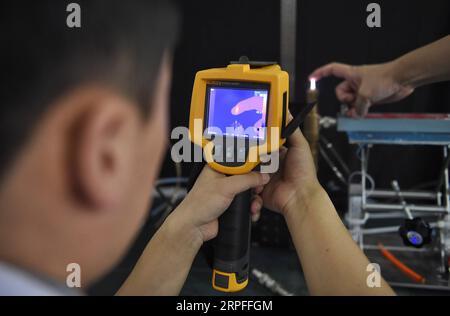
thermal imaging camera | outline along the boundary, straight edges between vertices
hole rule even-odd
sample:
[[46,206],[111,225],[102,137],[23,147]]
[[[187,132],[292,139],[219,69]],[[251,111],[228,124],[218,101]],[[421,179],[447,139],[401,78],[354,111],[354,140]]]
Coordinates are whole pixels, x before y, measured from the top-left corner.
[[[211,168],[226,175],[245,174],[257,169],[261,164],[262,158],[278,151],[285,142],[287,137],[295,130],[312,107],[312,103],[307,105],[300,115],[288,123],[289,75],[273,62],[251,62],[244,56],[237,62],[232,62],[226,67],[200,71],[196,74],[191,101],[189,129],[191,142],[203,148],[204,158]],[[237,195],[229,207],[219,219],[219,230],[214,242],[214,255],[212,285],[214,289],[225,292],[235,292],[244,289],[248,283],[250,238],[250,209],[252,192],[249,190]]]
[[251,62],[241,58],[240,62],[233,62],[225,68],[219,68],[200,71],[196,74],[192,96],[190,116],[190,137],[193,142],[204,149],[204,156],[210,167],[217,171],[228,175],[245,174],[255,169],[260,163],[260,157],[278,150],[286,140],[281,138],[281,130],[286,125],[288,109],[288,92],[289,78],[287,72],[283,71],[277,64],[268,62]]

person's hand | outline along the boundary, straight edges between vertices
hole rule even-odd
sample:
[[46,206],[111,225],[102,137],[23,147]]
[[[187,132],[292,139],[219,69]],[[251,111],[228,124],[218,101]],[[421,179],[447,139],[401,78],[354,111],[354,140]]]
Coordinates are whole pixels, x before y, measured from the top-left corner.
[[278,212],[286,216],[288,211],[293,208],[299,207],[308,201],[314,193],[320,191],[321,187],[317,179],[315,166],[308,142],[301,133],[299,128],[287,139],[290,145],[289,149],[282,147],[280,151],[280,167],[277,173],[272,176],[270,182],[260,189],[260,197],[256,197],[255,200],[271,210]]
[[336,63],[332,63],[316,69],[308,78],[319,80],[324,77],[333,76],[344,79],[336,88],[336,95],[340,102],[350,105],[355,112],[360,116],[366,115],[371,105],[395,102],[400,100],[410,95],[415,89],[410,86],[404,85],[396,78],[398,74],[395,73],[393,61],[390,63],[362,66],[354,66]]
[[[187,225],[197,232],[201,242],[210,240],[216,236],[218,231],[218,218],[229,206],[236,195],[249,189],[258,187],[261,188],[271,179],[269,175],[256,172],[252,172],[248,174],[231,176],[226,176],[215,171],[206,165],[201,173],[192,189],[183,201],[174,212],[179,225]],[[251,209],[253,216],[257,217],[261,208],[260,204],[254,199]]]

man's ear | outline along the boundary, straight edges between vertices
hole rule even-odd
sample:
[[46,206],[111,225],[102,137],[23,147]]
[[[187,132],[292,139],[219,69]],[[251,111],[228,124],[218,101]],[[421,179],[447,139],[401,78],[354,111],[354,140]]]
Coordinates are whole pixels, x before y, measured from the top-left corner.
[[73,120],[74,126],[72,155],[70,166],[77,194],[83,199],[82,203],[87,203],[92,207],[100,209],[110,208],[116,206],[124,195],[132,175],[131,168],[136,157],[137,131],[139,121],[137,107],[131,104],[121,97],[113,93],[105,92],[87,92],[92,94],[79,99],[89,103],[85,106],[80,106],[84,110]]

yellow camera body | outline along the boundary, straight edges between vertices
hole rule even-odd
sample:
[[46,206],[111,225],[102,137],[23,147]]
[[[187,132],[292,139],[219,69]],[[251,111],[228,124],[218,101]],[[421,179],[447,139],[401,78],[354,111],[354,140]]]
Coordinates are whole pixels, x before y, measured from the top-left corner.
[[[190,111],[189,132],[190,140],[203,148],[205,158],[211,168],[226,175],[244,174],[251,171],[260,164],[261,155],[269,154],[278,150],[286,142],[281,137],[281,131],[287,125],[289,77],[287,72],[281,70],[279,65],[272,63],[250,63],[240,62],[231,64],[224,68],[215,68],[197,72],[193,88]],[[222,138],[239,138],[239,135],[216,135],[207,134],[211,119],[211,112],[215,111],[216,120],[224,119],[226,115],[230,116],[228,112],[221,116],[219,106],[225,104],[216,102],[216,108],[211,107],[213,93],[216,97],[220,91],[224,100],[228,97],[224,93],[227,89],[231,99],[233,94],[246,93],[245,91],[253,91],[256,99],[265,102],[262,111],[253,112],[263,116],[259,122],[264,122],[263,126],[255,128],[254,141],[250,141],[246,149],[246,159],[240,163],[220,161],[214,159],[215,144],[213,139]],[[232,111],[239,112],[239,105],[235,105]],[[251,97],[246,105],[253,106]],[[275,128],[279,132],[274,133],[271,128]],[[247,157],[257,157],[250,161]],[[238,120],[233,123],[239,125]],[[244,135],[248,140],[250,136]],[[227,147],[227,151],[233,149]]]
[[[286,141],[281,138],[288,121],[288,94],[289,78],[287,73],[274,63],[262,62],[250,62],[242,56],[239,62],[233,62],[225,68],[218,68],[200,71],[196,75],[192,95],[189,128],[189,136],[191,141],[203,149],[205,160],[211,168],[223,174],[232,175],[249,173],[265,161],[262,157],[278,150]],[[248,190],[235,196],[229,207],[219,218],[219,232],[214,241],[214,257],[212,283],[214,289],[224,292],[236,292],[245,288],[248,283],[251,222],[249,212],[251,203],[252,191]]]

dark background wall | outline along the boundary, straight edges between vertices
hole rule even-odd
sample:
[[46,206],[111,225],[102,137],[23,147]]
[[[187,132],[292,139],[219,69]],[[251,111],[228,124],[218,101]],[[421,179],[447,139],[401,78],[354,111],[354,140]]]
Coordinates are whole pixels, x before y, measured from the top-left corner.
[[[336,61],[354,64],[364,64],[388,61],[409,51],[442,37],[450,32],[450,0],[391,0],[377,1],[382,7],[382,29],[369,29],[366,25],[366,5],[373,1],[349,0],[298,0],[297,61],[297,96],[303,101],[308,73],[317,67],[329,62]],[[179,1],[183,19],[180,41],[174,56],[174,69],[171,99],[171,126],[187,126],[192,85],[197,70],[228,65],[229,60],[235,60],[241,55],[247,55],[254,60],[280,60],[280,2],[276,0],[197,0],[193,1]],[[430,148],[377,146],[372,150],[369,170],[379,186],[387,186],[390,180],[397,178],[404,189],[436,178],[440,162],[440,151]],[[398,104],[381,106],[374,109],[378,112],[450,112],[450,83],[441,83],[418,89],[413,95]],[[148,222],[129,254],[118,268],[91,290],[93,294],[104,294],[113,293],[127,275],[153,232]],[[319,110],[322,115],[335,116],[339,109],[339,104],[334,95],[334,88],[338,80],[331,78],[318,83],[321,93]],[[354,170],[360,168],[355,154],[356,148],[348,144],[346,136],[331,129],[323,132]],[[319,167],[319,177],[330,193],[339,210],[345,210],[346,189],[331,185],[337,182],[327,166],[320,160]],[[165,177],[175,175],[175,170],[168,154],[161,173]],[[186,163],[183,167],[183,175],[188,176],[192,166]],[[298,109],[290,108],[294,113]]]

